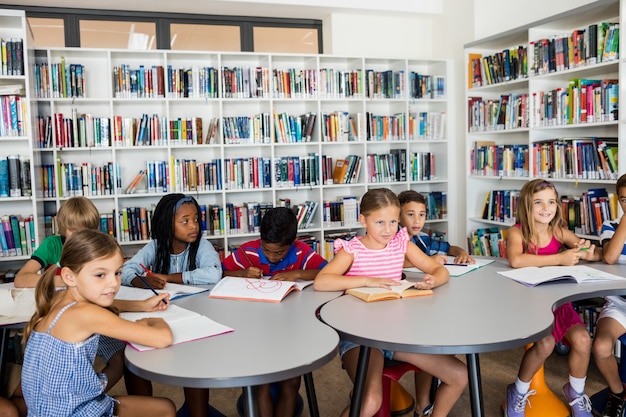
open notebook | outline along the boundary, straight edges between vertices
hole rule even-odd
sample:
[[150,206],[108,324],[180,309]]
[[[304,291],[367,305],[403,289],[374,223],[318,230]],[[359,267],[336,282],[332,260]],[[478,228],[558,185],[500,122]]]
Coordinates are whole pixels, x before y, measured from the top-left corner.
[[[457,277],[465,274],[480,268],[484,266],[494,262],[494,260],[488,259],[475,259],[475,263],[471,264],[454,264],[454,257],[448,255],[448,260],[444,266],[448,270],[451,277]],[[419,277],[423,276],[423,272],[416,268],[404,268],[403,272],[407,278]]]
[[523,284],[527,286],[535,286],[544,283],[558,281],[581,283],[602,281],[619,280],[626,282],[626,278],[583,265],[577,265],[573,266],[559,266],[529,267],[518,268],[505,271],[499,271],[498,273]]
[[[172,283],[167,283],[164,289],[156,291],[160,293],[165,292],[170,292],[170,300],[173,300],[205,291],[209,290],[201,286],[188,285]],[[154,295],[151,290],[142,288],[125,286],[121,286],[115,298],[121,300],[146,300]]]
[[223,277],[210,292],[209,298],[220,298],[255,301],[272,302],[278,303],[293,290],[302,290],[307,286],[313,284],[313,281],[297,281],[296,282],[267,279],[245,278],[239,277]]
[[[166,321],[169,325],[173,334],[173,344],[177,344],[231,332],[234,330],[227,326],[223,325],[197,313],[172,304],[166,310],[153,312],[125,312],[120,314],[120,317],[132,321],[136,321],[143,318],[158,317]],[[151,347],[134,343],[129,343],[130,346],[139,351],[145,351],[155,349]]]
[[13,283],[5,284],[0,288],[0,325],[4,325],[28,322],[36,310],[35,295],[35,288],[13,288]]

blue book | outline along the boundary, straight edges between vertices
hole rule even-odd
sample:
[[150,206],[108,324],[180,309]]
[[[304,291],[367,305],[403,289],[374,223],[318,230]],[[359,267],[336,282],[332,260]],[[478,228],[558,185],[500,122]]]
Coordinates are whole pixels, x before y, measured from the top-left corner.
[[9,197],[9,181],[8,162],[6,158],[2,158],[4,159],[0,159],[0,197]]

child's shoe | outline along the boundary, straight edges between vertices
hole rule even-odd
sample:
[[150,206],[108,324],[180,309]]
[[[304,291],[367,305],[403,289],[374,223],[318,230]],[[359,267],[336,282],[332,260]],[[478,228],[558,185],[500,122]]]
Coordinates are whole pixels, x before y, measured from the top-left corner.
[[573,389],[569,383],[568,383],[563,386],[563,393],[571,409],[572,414],[570,415],[573,417],[593,417],[591,412],[592,408],[591,402],[588,396],[583,393],[578,393]]
[[507,393],[506,406],[504,412],[504,417],[524,417],[526,404],[527,402],[529,403],[528,397],[535,394],[537,392],[535,390],[531,390],[524,394],[519,393],[516,388],[514,383],[507,386]]
[[616,395],[610,392],[604,409],[602,413],[602,417],[623,417],[624,410],[624,406],[625,398]]

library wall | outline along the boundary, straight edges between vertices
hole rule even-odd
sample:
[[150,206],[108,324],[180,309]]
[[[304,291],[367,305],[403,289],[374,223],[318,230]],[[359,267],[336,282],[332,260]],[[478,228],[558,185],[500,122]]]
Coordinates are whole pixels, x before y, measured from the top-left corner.
[[[473,39],[479,39],[487,37],[516,28],[535,21],[587,4],[594,3],[592,0],[561,0],[547,1],[543,0],[509,1],[503,2],[500,0],[474,0],[474,24],[475,29]],[[502,18],[503,6],[506,8],[505,12],[506,18]]]
[[409,58],[420,58],[427,59],[432,56],[432,44],[431,40],[433,31],[430,17],[416,18],[333,13],[323,20],[324,54],[374,57]]

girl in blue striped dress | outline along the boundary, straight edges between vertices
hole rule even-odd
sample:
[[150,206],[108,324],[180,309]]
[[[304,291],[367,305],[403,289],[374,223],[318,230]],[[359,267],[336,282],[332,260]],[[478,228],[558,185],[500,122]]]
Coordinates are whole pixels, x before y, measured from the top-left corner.
[[[175,406],[169,399],[135,396],[121,396],[113,398],[105,394],[106,376],[95,372],[93,365],[100,335],[157,347],[165,347],[172,343],[172,334],[168,325],[161,319],[152,318],[133,322],[122,319],[110,309],[120,285],[123,260],[121,249],[114,238],[101,232],[92,230],[83,230],[73,234],[64,246],[60,260],[62,281],[68,286],[64,290],[57,292],[54,285],[55,268],[49,268],[37,285],[36,292],[37,310],[26,327],[24,339],[26,343],[22,375],[22,388],[28,411],[28,416],[54,417],[71,416],[126,416],[143,414],[151,416],[175,417]],[[160,298],[155,304],[154,310],[161,304]]]

